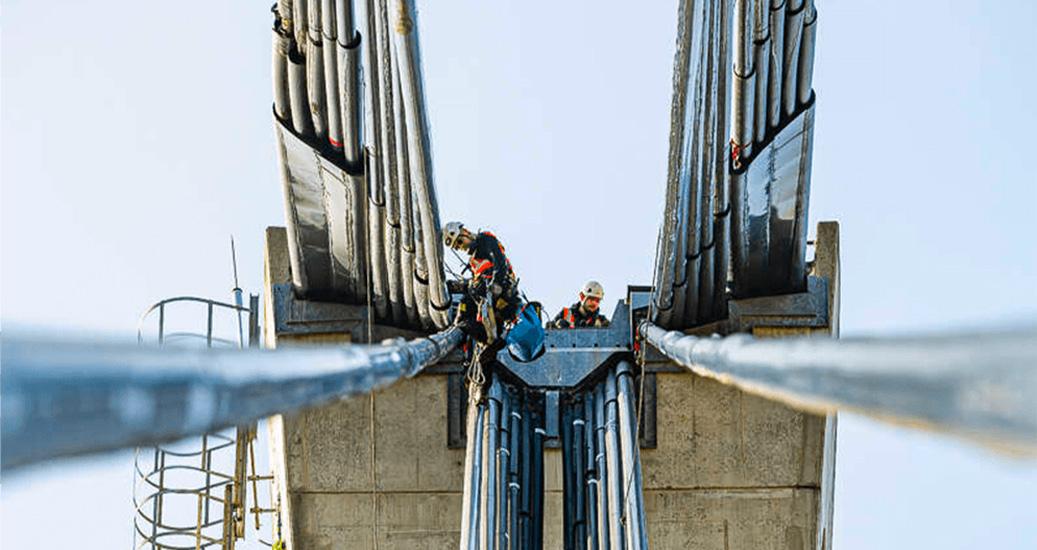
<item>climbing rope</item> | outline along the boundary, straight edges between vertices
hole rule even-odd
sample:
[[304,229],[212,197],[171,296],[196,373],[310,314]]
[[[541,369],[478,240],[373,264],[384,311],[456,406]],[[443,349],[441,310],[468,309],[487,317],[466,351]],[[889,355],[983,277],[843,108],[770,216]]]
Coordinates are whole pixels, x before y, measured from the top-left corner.
[[[377,504],[378,496],[377,492],[375,414],[375,395],[373,391],[369,395],[369,431],[370,437],[369,450],[371,455],[370,466],[370,476],[372,485],[371,502],[373,528],[372,529],[372,545],[375,550],[378,548],[378,508]],[[374,314],[372,302],[373,269],[372,262],[367,261],[366,301],[367,313],[367,344],[373,344],[373,334]],[[371,200],[365,200],[367,207],[367,215],[366,232],[367,242],[371,243],[371,227],[370,223],[371,209]],[[370,197],[369,177],[364,177],[365,197]],[[367,158],[368,162],[367,166],[368,174],[371,168],[370,162],[371,148],[365,148],[368,154]]]
[[[645,382],[646,374],[644,370],[644,346],[637,352],[636,361],[641,368],[637,406],[635,417],[635,425],[633,443],[635,447],[635,453],[639,456],[634,467],[640,468],[639,452],[640,438],[640,427],[645,391]],[[634,471],[626,472],[625,487],[623,497],[623,503],[629,502],[629,497],[634,477]],[[625,506],[621,515],[621,521],[625,526],[627,523],[627,513],[628,507]]]

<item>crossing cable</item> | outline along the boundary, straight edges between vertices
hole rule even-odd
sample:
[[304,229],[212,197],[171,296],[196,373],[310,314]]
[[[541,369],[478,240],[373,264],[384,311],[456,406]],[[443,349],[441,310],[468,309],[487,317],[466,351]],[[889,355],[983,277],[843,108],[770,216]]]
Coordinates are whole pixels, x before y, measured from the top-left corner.
[[664,329],[644,320],[638,327],[639,334],[668,358],[696,373],[788,405],[821,414],[844,409],[903,424],[931,427],[970,438],[1006,450],[1030,454],[1037,452],[1037,326],[998,331],[886,338],[853,337],[836,340],[825,337],[801,337],[777,339],[756,339],[744,333],[722,337],[698,337]]
[[[369,394],[369,430],[370,438],[369,449],[371,456],[370,474],[372,486],[371,504],[372,520],[374,524],[372,531],[372,546],[377,550],[378,544],[377,478],[376,471],[375,396],[373,392]],[[366,296],[367,318],[367,343],[373,343],[373,335],[374,315],[372,299],[372,287],[373,269],[370,254],[368,256],[366,264],[367,275]],[[366,235],[366,242],[371,243],[371,223],[365,223]],[[364,176],[365,196],[370,196],[370,185],[369,178]],[[368,216],[371,216],[371,201],[365,201]],[[368,173],[370,173],[370,149],[368,149]]]
[[4,470],[45,459],[145,445],[213,431],[371,391],[418,372],[442,359],[460,343],[462,334],[457,326],[441,332],[409,341],[271,350],[142,348],[137,345],[33,338],[0,334],[3,357],[3,395],[0,414]]

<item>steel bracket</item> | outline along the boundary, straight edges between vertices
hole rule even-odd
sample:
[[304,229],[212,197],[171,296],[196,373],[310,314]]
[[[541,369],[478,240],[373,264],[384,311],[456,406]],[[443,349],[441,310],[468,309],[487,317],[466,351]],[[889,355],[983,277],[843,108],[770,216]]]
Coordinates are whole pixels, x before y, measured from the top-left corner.
[[367,338],[364,333],[368,319],[367,306],[350,305],[341,303],[309,300],[296,297],[293,287],[291,283],[272,284],[275,328],[278,335],[296,335],[330,333],[350,333],[352,342],[360,342]]
[[[547,329],[545,337],[545,353],[532,362],[521,362],[513,358],[505,348],[497,353],[495,366],[506,376],[516,379],[529,390],[543,394],[544,446],[556,449],[560,443],[559,429],[560,403],[565,401],[565,394],[578,390],[621,359],[631,360],[634,352],[634,336],[631,320],[631,301],[617,301],[609,328]],[[464,399],[463,378],[459,375],[447,382],[453,386],[448,389],[448,444],[452,447],[464,446],[462,424],[466,404],[454,401]],[[644,373],[644,404],[651,410],[642,415],[641,446],[655,447],[655,373]]]
[[762,326],[773,327],[827,327],[829,322],[828,307],[828,284],[825,278],[810,275],[807,279],[807,288],[805,292],[732,300],[728,301],[728,332],[750,332],[753,328]]
[[521,362],[513,358],[506,349],[499,351],[496,358],[502,367],[529,387],[547,390],[574,390],[600,369],[612,364],[619,356],[631,354],[633,349],[632,334],[630,330],[630,309],[624,302],[620,300],[615,308],[610,326],[606,328],[547,329],[545,337],[545,353],[531,362]]
[[[354,305],[330,301],[313,300],[297,296],[291,283],[271,284],[273,293],[274,325],[278,335],[348,334],[352,343],[364,343],[368,341],[368,308],[364,305]],[[371,341],[377,342],[389,339],[402,338],[408,340],[429,335],[427,333],[403,329],[374,323],[370,328]],[[440,374],[457,372],[461,370],[462,357],[460,351],[454,351],[437,364],[427,368],[423,372]]]

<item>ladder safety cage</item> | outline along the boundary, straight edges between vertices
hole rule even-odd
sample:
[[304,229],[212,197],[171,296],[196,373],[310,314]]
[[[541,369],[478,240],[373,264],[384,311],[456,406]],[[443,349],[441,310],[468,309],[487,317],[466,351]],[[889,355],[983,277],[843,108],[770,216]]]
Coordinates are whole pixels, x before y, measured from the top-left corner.
[[[137,448],[134,455],[134,549],[183,550],[209,548],[232,549],[238,541],[245,538],[247,518],[252,515],[256,532],[261,529],[261,514],[274,512],[274,505],[260,506],[260,482],[272,482],[272,475],[258,475],[255,455],[258,423],[252,423],[184,439],[173,443]],[[146,327],[154,318],[155,342],[158,346],[203,344],[206,349],[259,347],[258,295],[250,295],[249,307],[192,296],[179,296],[162,300],[149,307],[141,317],[138,327],[138,345],[148,344]],[[185,306],[204,306],[205,331],[169,331],[172,316]],[[219,326],[220,314],[232,314],[237,320],[231,319],[224,328]],[[248,336],[246,340],[241,320],[241,314],[248,314]],[[240,302],[240,288],[234,288],[236,301]],[[259,540],[260,545],[270,547],[271,543]],[[248,506],[249,490],[252,494],[252,505]],[[263,487],[272,498],[270,487]],[[237,335],[225,335],[233,332],[236,325]]]

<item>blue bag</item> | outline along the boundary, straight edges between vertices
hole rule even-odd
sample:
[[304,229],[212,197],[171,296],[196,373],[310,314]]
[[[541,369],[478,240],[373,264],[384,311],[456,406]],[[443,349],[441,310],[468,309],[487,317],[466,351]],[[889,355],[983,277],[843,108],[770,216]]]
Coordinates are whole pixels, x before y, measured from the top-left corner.
[[537,359],[544,351],[545,333],[539,315],[539,304],[532,302],[522,306],[515,323],[507,333],[505,339],[509,352],[513,358],[521,362],[527,362]]

